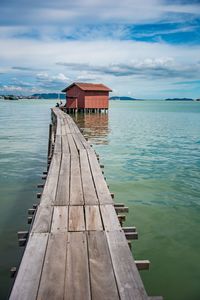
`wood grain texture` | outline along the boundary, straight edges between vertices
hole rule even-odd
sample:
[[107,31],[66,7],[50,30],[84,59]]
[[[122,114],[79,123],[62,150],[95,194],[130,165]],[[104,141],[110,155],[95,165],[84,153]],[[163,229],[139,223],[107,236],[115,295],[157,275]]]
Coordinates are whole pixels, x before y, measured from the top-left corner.
[[73,155],[79,156],[78,155],[78,150],[73,139],[72,134],[67,134],[67,137],[69,144],[70,153]]
[[113,205],[100,205],[100,209],[103,222],[104,228],[107,231],[112,231],[121,230],[121,226],[120,224],[114,208]]
[[60,116],[57,116],[56,121],[57,121],[56,128],[56,135],[61,136],[62,132],[61,131],[61,121],[59,117]]
[[85,149],[78,136],[77,133],[73,133],[72,135],[75,143],[78,150],[80,151]]
[[90,167],[86,150],[81,150],[80,153],[80,158],[81,174],[83,190],[84,199],[85,205],[95,205],[99,203],[96,192],[92,176]]
[[88,260],[87,241],[85,232],[72,232],[68,234],[67,260],[66,272],[65,291],[64,300],[91,300],[90,286],[89,271],[88,264],[89,266]]
[[62,155],[60,171],[58,181],[56,196],[54,201],[54,205],[69,205],[69,200],[70,186],[69,181],[70,183],[70,157],[68,154],[64,153]]
[[97,160],[96,156],[93,151],[88,150],[88,155],[92,172],[93,177],[95,185],[96,190],[100,204],[113,204],[113,200],[110,194],[110,192],[105,181],[101,171],[101,169]]
[[89,262],[90,267],[91,287],[92,299],[99,300],[103,299],[104,300],[116,300],[120,299],[118,293],[114,274],[111,260],[106,237],[104,232],[98,231],[100,232],[89,232],[88,235]]
[[56,135],[55,142],[54,153],[61,153],[62,151],[62,140],[61,135]]
[[54,154],[52,159],[48,174],[43,191],[41,199],[41,205],[52,205],[55,200],[56,193],[57,189],[57,184],[60,170],[61,154]]
[[67,248],[67,233],[61,233],[59,234],[50,234],[47,247],[41,279],[38,293],[37,300],[46,300],[44,299],[53,300],[63,300],[64,295],[65,275],[65,268]]
[[70,206],[69,209],[69,223],[68,230],[71,231],[84,231],[85,229],[84,211],[84,207],[82,206]]
[[53,214],[51,228],[51,232],[54,233],[58,233],[67,232],[68,230],[68,206],[54,206],[53,210]]
[[70,205],[82,205],[84,202],[83,196],[82,185],[80,169],[80,165],[79,158],[76,157],[78,156],[71,155],[71,162],[70,187]]
[[86,226],[86,230],[89,231],[102,231],[103,229],[101,218],[99,207],[100,206],[85,206],[85,212]]
[[141,279],[129,248],[125,237],[124,233],[119,231],[111,231],[106,233],[107,239],[110,253],[114,270],[115,275],[120,296],[121,300],[147,300],[148,298]]
[[62,137],[62,153],[67,153],[69,156],[70,152],[69,143],[67,136],[67,135],[63,136]]
[[39,205],[38,207],[31,232],[44,233],[50,232],[51,223],[53,211],[53,207],[51,206],[41,206]]
[[35,300],[37,293],[43,264],[48,238],[48,234],[35,233],[30,235],[20,266],[10,297],[10,300]]

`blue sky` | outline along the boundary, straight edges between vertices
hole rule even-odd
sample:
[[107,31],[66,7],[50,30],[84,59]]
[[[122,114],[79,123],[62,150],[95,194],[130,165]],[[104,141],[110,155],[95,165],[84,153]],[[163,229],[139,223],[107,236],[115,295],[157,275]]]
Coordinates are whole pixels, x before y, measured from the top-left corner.
[[124,95],[141,98],[191,97],[200,98],[200,1],[128,0],[56,0],[31,1],[19,0],[1,0],[0,5],[1,10],[0,29],[0,94],[32,94],[38,92],[58,92],[73,81],[102,82],[111,87],[114,95]]

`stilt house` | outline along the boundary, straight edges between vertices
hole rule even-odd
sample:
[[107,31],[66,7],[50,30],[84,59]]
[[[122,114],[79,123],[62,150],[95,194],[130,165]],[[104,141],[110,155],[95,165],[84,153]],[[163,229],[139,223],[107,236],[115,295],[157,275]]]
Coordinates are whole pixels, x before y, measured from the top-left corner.
[[70,85],[63,90],[61,91],[66,93],[66,109],[69,110],[82,111],[86,111],[90,110],[94,111],[98,110],[99,111],[103,110],[107,110],[109,105],[109,94],[112,90],[106,86],[102,84],[87,83],[83,83],[75,82]]

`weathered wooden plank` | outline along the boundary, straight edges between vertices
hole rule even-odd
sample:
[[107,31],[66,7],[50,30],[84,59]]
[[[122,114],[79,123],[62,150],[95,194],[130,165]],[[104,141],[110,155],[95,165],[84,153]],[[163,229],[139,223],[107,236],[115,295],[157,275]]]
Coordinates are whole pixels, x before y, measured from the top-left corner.
[[56,135],[57,135],[61,136],[62,132],[61,131],[61,121],[59,116],[57,116],[56,123]]
[[41,280],[38,293],[37,300],[42,300],[46,299],[51,300],[63,300],[64,295],[65,275],[65,268],[67,248],[67,233],[60,233],[58,234],[50,234],[45,257],[44,264],[42,272]]
[[81,150],[80,153],[80,160],[81,172],[83,191],[85,205],[95,205],[99,203],[96,192],[92,176],[90,167],[86,150]]
[[69,144],[70,153],[73,155],[79,156],[78,155],[78,150],[73,139],[72,134],[67,134],[67,137]]
[[85,149],[82,143],[81,144],[81,140],[80,140],[78,135],[75,133],[72,134],[72,135],[75,143],[78,150],[79,151],[84,150]]
[[100,205],[100,209],[102,217],[103,224],[106,231],[121,230],[121,227],[117,216],[114,208],[113,205]]
[[66,125],[64,115],[61,119],[61,135],[64,136],[67,134],[67,126]]
[[56,135],[55,143],[54,152],[54,153],[58,153],[62,152],[62,142],[61,135]]
[[73,119],[68,115],[66,115],[65,118],[68,124],[69,130],[70,128],[70,133],[75,133],[74,127],[71,120]]
[[120,299],[125,300],[131,299],[132,300],[147,300],[148,298],[141,279],[129,248],[125,237],[124,233],[120,231],[111,231],[106,233],[107,239],[110,253],[114,270],[115,275],[120,296]]
[[91,151],[91,147],[90,144],[89,144],[81,133],[80,131],[76,133],[81,141],[85,149],[90,149]]
[[111,260],[109,251],[105,234],[105,232],[99,232],[89,232],[88,235],[89,264],[90,268],[91,287],[92,299],[99,300],[103,299],[104,300],[111,300],[120,299],[118,293],[114,274]]
[[85,206],[85,212],[86,226],[86,230],[90,231],[94,230],[99,231],[103,230],[103,228],[100,213],[99,206],[95,205],[97,206]]
[[53,211],[53,207],[49,206],[40,206],[39,204],[37,211],[34,221],[33,226],[31,230],[31,232],[44,233],[50,232],[51,223]]
[[10,296],[10,300],[35,300],[37,294],[43,263],[45,254],[48,237],[48,234],[35,233],[30,235],[20,266],[13,288]]
[[52,221],[51,230],[52,233],[58,233],[67,232],[68,228],[68,207],[66,206],[54,206]]
[[70,206],[69,209],[69,227],[68,225],[69,231],[84,231],[85,229],[84,212],[84,210],[83,206]]
[[57,186],[58,179],[59,175],[61,158],[61,154],[54,154],[52,159],[48,174],[43,191],[40,204],[43,205],[50,205],[55,201]]
[[90,283],[88,265],[88,256],[86,236],[85,232],[72,232],[68,234],[67,260],[66,274],[65,285],[65,291],[64,300],[91,300],[90,287]]
[[70,187],[70,205],[82,205],[84,202],[82,187],[81,175],[80,170],[80,164],[79,159],[77,156],[71,155],[71,168]]
[[67,136],[68,135],[63,135],[62,138],[62,153],[67,153],[69,156],[70,151],[69,146],[69,142]]
[[63,117],[64,121],[65,129],[66,134],[67,134],[71,133],[69,125],[66,118],[66,114],[65,113]]
[[54,205],[69,205],[69,201],[70,185],[70,157],[68,154],[64,153],[62,155],[60,170],[58,181],[56,196],[54,201]]
[[88,155],[92,172],[93,177],[95,185],[96,190],[100,204],[113,204],[113,200],[111,196],[104,178],[101,171],[99,164],[95,155],[93,151],[88,150]]

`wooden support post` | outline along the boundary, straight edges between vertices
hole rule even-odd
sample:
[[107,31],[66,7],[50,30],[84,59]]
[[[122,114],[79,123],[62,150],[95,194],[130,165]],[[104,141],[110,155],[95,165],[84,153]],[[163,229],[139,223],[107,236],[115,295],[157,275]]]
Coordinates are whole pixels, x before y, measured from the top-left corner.
[[114,207],[123,207],[126,206],[122,203],[116,203],[115,202]]
[[49,173],[46,171],[44,171],[43,174],[46,175]]
[[114,200],[114,193],[111,193],[111,196]]
[[34,215],[34,214],[36,210],[37,209],[32,208],[30,209],[28,209],[28,214],[30,215]]
[[42,179],[45,180],[46,180],[47,176],[42,176]]
[[130,250],[132,250],[132,244],[130,240],[128,242],[127,240],[128,243],[128,247],[129,245]]
[[27,238],[29,233],[28,231],[20,231],[18,232],[17,233],[18,239],[25,238]]
[[136,227],[122,227],[122,230],[125,232],[136,232]]
[[51,148],[52,142],[51,138],[52,134],[52,124],[49,124],[49,133],[48,148],[48,158],[51,152]]
[[126,235],[127,240],[137,240],[138,238],[138,233],[136,232],[125,232],[125,237]]
[[135,260],[135,263],[139,271],[140,270],[149,270],[150,266],[150,261],[148,260]]
[[128,207],[124,207],[126,206],[122,207],[115,207],[115,210],[117,214],[120,213],[128,213],[129,210]]
[[16,267],[12,267],[10,270],[10,277],[13,278],[15,277],[17,270],[17,268]]
[[124,223],[126,219],[126,216],[124,215],[118,215],[118,219],[121,225],[122,225],[123,221]]
[[44,184],[38,184],[37,187],[40,188],[44,188]]
[[28,220],[28,224],[31,224],[32,223],[33,217],[30,217],[29,215]]
[[104,165],[100,164],[100,167],[103,168],[104,168]]
[[25,238],[20,238],[19,240],[18,238],[18,243],[20,247],[24,247],[26,245],[27,239]]
[[36,209],[38,205],[39,204],[33,204],[33,209]]
[[38,199],[41,198],[41,193],[37,193],[37,197]]
[[161,296],[152,296],[148,297],[148,300],[163,300],[163,297]]

